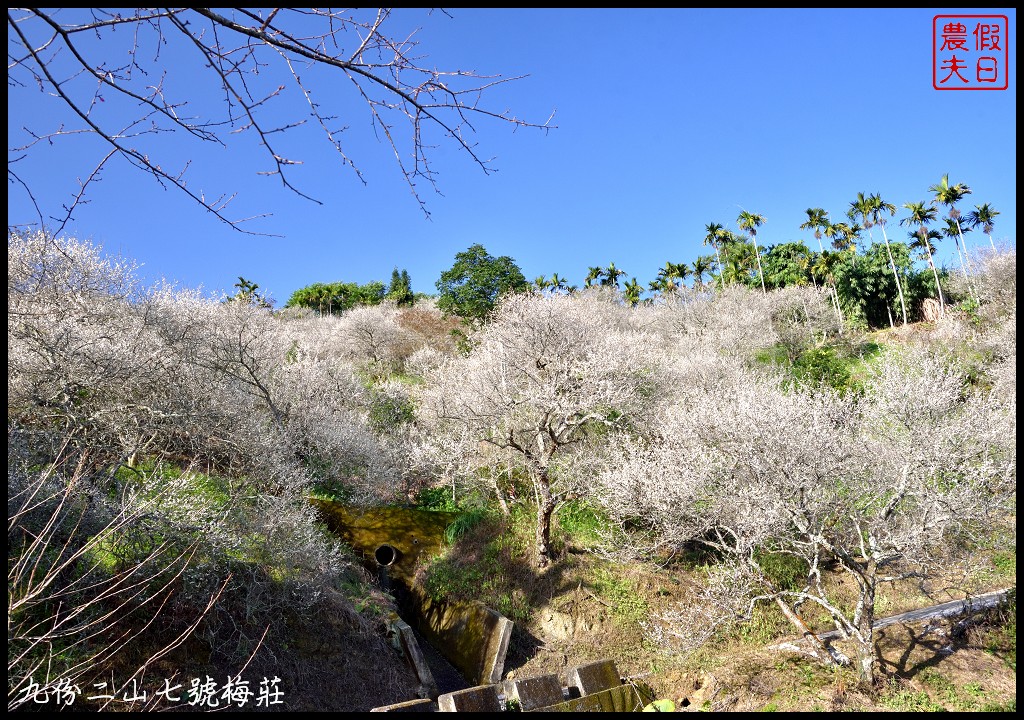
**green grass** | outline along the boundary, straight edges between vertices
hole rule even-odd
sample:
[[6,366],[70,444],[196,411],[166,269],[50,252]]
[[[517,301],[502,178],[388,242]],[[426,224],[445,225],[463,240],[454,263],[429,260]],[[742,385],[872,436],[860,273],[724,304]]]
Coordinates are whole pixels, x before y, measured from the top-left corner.
[[417,509],[432,511],[453,512],[457,512],[461,509],[453,496],[452,488],[446,487],[425,487],[418,492],[414,504]]
[[796,385],[812,388],[827,386],[844,393],[849,388],[851,375],[849,368],[849,360],[838,355],[835,349],[831,347],[825,347],[808,350],[802,353],[792,364],[790,371]]
[[858,393],[862,391],[865,383],[873,375],[875,366],[885,357],[892,347],[872,340],[867,340],[860,343],[851,345],[844,353],[846,368],[849,373],[848,389],[853,392]]
[[384,433],[395,430],[402,426],[413,422],[415,410],[411,401],[407,398],[400,397],[381,392],[375,389],[371,389],[371,396],[368,417],[371,426],[376,432]]
[[926,692],[916,692],[909,690],[897,690],[887,694],[879,699],[882,705],[896,711],[903,712],[939,712],[946,711],[945,707],[938,703],[934,702]]
[[1016,699],[1011,699],[1003,702],[986,702],[980,709],[981,712],[997,712],[1016,713]]
[[423,377],[406,373],[396,372],[390,375],[388,379],[396,381],[404,385],[412,387],[423,385],[426,381]]
[[483,507],[478,507],[462,512],[445,530],[445,540],[450,545],[457,543],[459,539],[484,522],[493,517],[493,513],[489,508]]
[[590,548],[599,544],[602,539],[602,533],[608,529],[608,523],[607,516],[600,510],[582,500],[568,502],[562,505],[557,512],[557,523],[558,529],[565,537],[565,543],[585,548]]
[[120,466],[113,475],[119,484],[140,487],[145,493],[144,497],[158,499],[166,490],[169,483],[174,482],[177,486],[175,491],[215,507],[225,507],[231,499],[231,487],[229,478],[204,473],[193,470],[184,470],[174,465],[157,462],[148,458],[134,467]]
[[1015,589],[1011,592],[1009,602],[1004,606],[989,614],[994,620],[993,624],[983,636],[985,651],[989,654],[1003,659],[1007,666],[1016,672],[1016,610]]
[[613,617],[620,625],[628,627],[639,624],[648,619],[650,612],[650,608],[647,602],[638,591],[637,584],[632,578],[618,576],[610,570],[603,568],[597,568],[594,573],[594,578],[591,583],[592,588],[596,594],[607,602],[611,608]]
[[893,683],[879,698],[881,704],[894,710],[906,712],[921,712],[950,711],[957,712],[1004,711],[1008,708],[1015,708],[1015,700],[1001,701],[993,696],[981,683],[976,681],[958,684],[951,680],[934,668],[927,668],[920,675],[920,680],[926,689],[918,691],[912,690]]
[[87,542],[83,555],[84,565],[88,567],[92,567],[104,573],[111,575],[116,572],[121,563],[121,558],[114,552],[112,539],[108,537],[111,533],[92,536]]
[[750,619],[739,624],[735,630],[735,637],[745,644],[758,646],[770,643],[792,627],[776,605],[762,603],[755,606]]
[[997,552],[992,555],[991,561],[999,576],[1005,579],[1010,579],[1015,580],[1016,576],[1016,558],[1015,554],[1004,552]]
[[804,586],[807,582],[809,567],[804,559],[793,555],[781,553],[757,553],[755,557],[757,564],[776,588],[782,590],[796,590]]
[[778,344],[767,348],[761,349],[755,353],[754,357],[755,361],[763,365],[776,366],[787,366],[790,362],[789,352],[785,345]]
[[463,513],[447,530],[448,549],[433,559],[426,569],[424,587],[431,598],[438,602],[447,601],[472,600],[481,602],[514,621],[525,622],[531,616],[532,608],[518,575],[529,565],[529,514],[518,510],[509,518],[499,516],[486,507]]

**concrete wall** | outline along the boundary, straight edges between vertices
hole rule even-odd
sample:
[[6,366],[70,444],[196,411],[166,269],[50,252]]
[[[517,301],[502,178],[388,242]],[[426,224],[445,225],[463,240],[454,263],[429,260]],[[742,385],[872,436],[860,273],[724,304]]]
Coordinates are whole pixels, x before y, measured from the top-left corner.
[[513,622],[479,602],[438,602],[429,597],[423,588],[415,585],[410,590],[409,599],[420,633],[451,662],[471,684],[479,685],[501,682]]
[[361,554],[369,564],[374,564],[374,551],[384,544],[392,546],[398,553],[394,563],[387,568],[389,577],[411,584],[416,567],[441,551],[443,545],[445,528],[458,517],[458,513],[428,511],[404,508],[386,507],[362,508],[343,505],[335,502],[316,499],[311,503],[318,508],[330,529]]
[[[417,703],[400,703],[373,709],[382,712],[408,711],[481,712],[518,711],[525,712],[639,712],[648,707],[656,711],[662,709],[648,705],[656,699],[646,686],[623,682],[613,661],[604,660],[575,667],[567,673],[568,687],[562,687],[556,674],[503,682],[502,686],[487,684],[439,695],[436,707],[421,701]],[[585,694],[577,696],[583,690]]]

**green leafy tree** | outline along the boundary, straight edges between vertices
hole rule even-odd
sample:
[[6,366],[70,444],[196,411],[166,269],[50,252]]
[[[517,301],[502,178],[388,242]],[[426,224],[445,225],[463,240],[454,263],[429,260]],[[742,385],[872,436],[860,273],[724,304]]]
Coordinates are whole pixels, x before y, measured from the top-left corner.
[[393,301],[400,307],[412,306],[415,301],[415,296],[411,287],[411,280],[407,270],[403,269],[400,273],[397,268],[394,268],[392,274],[390,283],[387,288],[385,294],[386,298]]
[[[874,245],[871,229],[877,221],[882,220],[884,225],[883,211],[889,210],[891,215],[895,215],[895,206],[882,200],[881,195],[866,195],[862,192],[858,192],[856,199],[850,203],[847,215],[852,222],[859,218],[864,229],[868,230],[870,243]],[[895,278],[897,292],[902,300],[902,290],[896,270],[894,262],[890,266]],[[906,313],[904,308],[903,317],[906,325]],[[888,246],[887,236],[885,242]]]
[[686,263],[678,263],[666,262],[664,266],[658,270],[656,279],[649,286],[651,290],[665,294],[669,294],[677,292],[680,286],[690,273],[690,269]]
[[[827,211],[822,208],[809,208],[805,210],[808,220],[799,226],[802,230],[812,229],[815,237],[818,242],[820,255],[811,261],[811,270],[813,274],[819,274],[815,269],[823,259],[825,252],[821,238],[831,225]],[[842,329],[843,323],[842,312],[839,301],[838,292],[834,282],[834,277],[830,271],[824,276],[831,285],[831,296]],[[834,261],[824,261],[832,265]]]
[[744,236],[725,230],[719,241],[725,252],[723,252],[725,265],[721,271],[726,283],[740,283],[747,286],[755,286],[759,281],[759,275],[754,258],[754,247]]
[[370,306],[379,304],[386,298],[386,289],[384,283],[380,281],[374,281],[361,285],[351,283],[341,284],[346,291],[343,297],[342,309],[347,310],[359,306]]
[[650,292],[664,296],[669,294],[673,291],[671,288],[671,284],[662,277],[657,277],[648,283],[648,289]]
[[626,271],[616,267],[614,262],[611,262],[608,267],[603,269],[600,283],[602,286],[619,288],[619,279],[627,274]]
[[655,283],[658,285],[659,290],[664,293],[671,293],[678,289],[677,279],[678,280],[675,269],[675,264],[667,261],[664,266],[658,270]]
[[677,263],[673,264],[673,269],[676,276],[679,280],[681,286],[685,286],[685,281],[692,273],[691,267],[685,263]]
[[845,321],[836,281],[836,269],[844,260],[844,256],[840,253],[823,250],[812,259],[811,271],[816,275],[826,279],[832,290],[832,298],[841,333],[845,325]]
[[300,288],[293,292],[288,301],[286,302],[285,307],[303,307],[316,310],[322,315],[327,304],[329,294],[326,285],[322,283],[314,283],[314,284]]
[[[923,304],[926,299],[935,298],[935,288],[933,275],[930,268],[927,264],[919,268],[916,263],[919,258],[914,253],[915,249],[910,242],[894,241],[893,246],[894,254],[900,252],[906,254],[908,269],[903,275],[907,303],[911,321],[918,321],[923,319]],[[939,268],[940,279],[944,284],[947,279],[946,270]],[[916,235],[910,240],[920,240]],[[899,254],[896,263],[900,263]],[[922,251],[920,259],[924,259]]]
[[945,274],[940,272],[934,262],[936,243],[943,237],[939,231],[922,227],[914,231],[908,231],[909,247],[913,250],[917,250],[926,261],[933,274],[942,313],[944,314],[945,306],[945,296],[942,290],[942,284],[940,278]]
[[[929,267],[918,267],[912,252],[912,248],[905,242],[898,240],[892,240],[889,248],[898,271],[908,312],[908,321],[912,322],[921,318],[914,312],[914,308],[920,308],[925,298],[931,297],[932,276]],[[944,280],[945,273],[940,270],[940,278]],[[903,309],[894,307],[894,312]]]
[[[840,263],[834,270],[846,317],[859,324],[874,328],[893,326],[901,307],[896,290],[896,281],[889,259],[892,250],[888,251],[882,243],[872,243],[859,258],[857,263],[848,262]],[[899,268],[906,272],[912,270],[912,263],[906,246],[896,242],[893,258],[899,258]]]
[[737,221],[740,229],[748,233],[754,245],[754,252],[763,293],[767,293],[761,264],[761,260],[756,238],[757,234],[757,228],[766,222],[766,218],[762,215],[743,210],[738,217]]
[[792,242],[769,247],[763,256],[764,279],[765,285],[774,289],[779,289],[789,286],[807,285],[810,277],[811,257],[811,252],[803,242]]
[[[851,240],[851,250],[854,252],[855,258],[858,247],[857,242],[860,238],[860,232],[870,228],[871,199],[862,192],[858,192],[857,199],[850,203],[850,208],[848,209],[847,216],[852,223],[849,232],[855,235]],[[872,240],[869,229],[869,238]],[[860,217],[861,223],[857,222]]]
[[373,281],[364,285],[340,282],[326,283],[315,283],[295,291],[284,307],[305,307],[316,310],[321,314],[337,314],[358,306],[366,306],[377,305],[385,299],[386,291],[384,283],[380,281]]
[[[968,268],[965,263],[966,247],[966,243],[964,243],[964,251],[962,254],[959,239],[962,238],[962,231],[957,221],[953,218],[948,217],[944,219],[944,223],[940,228],[940,233],[946,238],[952,239],[956,246],[962,274],[966,284],[972,297],[977,301],[977,296],[974,290]],[[968,226],[966,230],[968,232],[972,229]]]
[[696,286],[703,288],[704,284],[704,275],[710,273],[715,262],[715,257],[703,255],[695,258],[692,264],[692,271]]
[[824,251],[821,241],[823,230],[829,226],[829,222],[828,213],[822,208],[807,208],[806,212],[808,220],[800,225],[800,229],[812,229],[819,244],[819,251]]
[[436,284],[438,291],[437,307],[443,312],[460,317],[472,323],[482,323],[495,307],[501,296],[507,293],[525,291],[531,286],[514,260],[508,256],[495,257],[489,254],[481,244],[474,244],[466,250],[457,254],[453,266],[442,273]]
[[856,223],[852,225],[845,222],[839,222],[837,223],[830,223],[824,230],[826,236],[830,238],[834,249],[840,251],[849,253],[854,263],[856,258],[857,242],[862,227]]
[[548,290],[549,288],[553,294],[563,294],[571,291],[565,279],[554,272],[547,283]]
[[852,222],[856,222],[859,217],[862,224],[866,228],[870,227],[871,202],[869,197],[862,192],[858,192],[855,200],[850,202],[850,206],[847,211],[847,216]]

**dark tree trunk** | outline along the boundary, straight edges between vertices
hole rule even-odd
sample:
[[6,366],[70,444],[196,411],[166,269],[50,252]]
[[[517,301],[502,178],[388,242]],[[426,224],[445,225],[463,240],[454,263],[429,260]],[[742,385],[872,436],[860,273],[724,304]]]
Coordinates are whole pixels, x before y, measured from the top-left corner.
[[538,484],[538,499],[536,537],[537,565],[538,569],[544,569],[550,564],[551,558],[550,535],[552,516],[556,506],[556,502],[552,496],[550,488],[546,478],[542,478]]

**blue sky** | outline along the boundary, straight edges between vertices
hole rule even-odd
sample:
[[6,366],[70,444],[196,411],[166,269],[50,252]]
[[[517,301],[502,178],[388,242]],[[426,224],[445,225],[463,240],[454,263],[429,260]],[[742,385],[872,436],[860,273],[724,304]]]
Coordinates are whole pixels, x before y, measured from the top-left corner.
[[[323,202],[318,205],[282,189],[279,180],[258,175],[267,161],[254,153],[251,135],[236,135],[226,148],[202,148],[184,136],[161,136],[153,149],[176,162],[191,160],[190,187],[236,194],[234,217],[271,214],[245,227],[279,237],[245,236],[225,226],[175,190],[166,190],[122,162],[108,168],[66,231],[141,262],[145,279],[165,278],[213,292],[229,291],[239,275],[257,283],[282,305],[295,289],[316,282],[389,280],[393,267],[408,269],[415,290],[430,293],[457,253],[479,242],[493,255],[511,255],[529,278],[556,273],[581,286],[589,266],[614,264],[646,285],[666,261],[687,262],[711,250],[702,245],[705,223],[718,222],[733,230],[742,208],[767,217],[757,236],[762,246],[802,239],[816,249],[814,237],[799,228],[808,207],[823,207],[840,220],[858,192],[878,193],[894,204],[932,199],[926,190],[944,175],[973,188],[960,209],[987,202],[998,210],[994,239],[1016,245],[1016,18],[1014,9],[870,10],[676,10],[457,9],[442,13],[398,9],[389,22],[397,35],[419,28],[420,51],[437,67],[528,78],[494,88],[483,104],[541,123],[554,111],[551,132],[512,128],[500,122],[477,121],[473,142],[498,172],[488,175],[444,139],[432,155],[442,196],[421,186],[431,218],[426,219],[401,177],[389,148],[372,135],[367,114],[347,84],[324,86],[344,105],[347,153],[361,168],[366,184],[340,162],[317,131],[290,133],[288,154],[304,161],[290,176],[297,187]],[[932,86],[932,18],[939,13],[1009,16],[1009,88],[1004,91],[937,91]],[[84,136],[70,136],[33,150],[13,166],[45,210],[56,212],[106,151]],[[9,147],[25,142],[20,128],[53,129],[64,117],[52,97],[8,84]],[[213,83],[167,46],[167,89],[185,88],[196,109],[215,97]],[[35,213],[21,184],[8,182],[8,225],[34,222]],[[902,208],[888,226],[891,239],[906,239]],[[952,267],[956,251],[947,240],[939,256]],[[966,236],[969,246],[989,243],[979,231]]]

